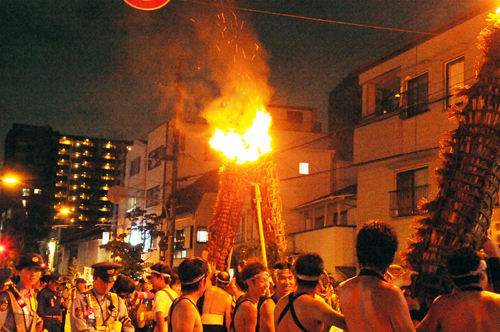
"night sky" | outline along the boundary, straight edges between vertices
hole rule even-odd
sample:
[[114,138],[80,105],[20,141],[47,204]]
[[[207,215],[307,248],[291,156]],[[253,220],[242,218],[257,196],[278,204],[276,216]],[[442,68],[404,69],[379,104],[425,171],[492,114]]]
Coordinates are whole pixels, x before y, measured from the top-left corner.
[[[173,0],[161,9],[147,12],[134,9],[121,0],[1,0],[0,5],[0,154],[2,161],[5,136],[13,123],[48,125],[61,133],[120,139],[145,139],[150,131],[167,119],[171,118],[176,95],[173,85],[182,58],[183,92],[187,117],[197,115],[219,95],[225,79],[213,75],[224,63],[214,59],[212,51],[216,42],[210,40],[210,33],[216,30],[218,7],[195,1]],[[352,70],[388,52],[395,47],[417,37],[419,33],[401,32],[354,26],[248,11],[234,10],[240,22],[245,21],[245,32],[254,29],[255,43],[260,45],[259,55],[269,68],[259,68],[259,74],[266,76],[269,87],[268,103],[319,108],[325,131],[328,93]],[[492,0],[376,0],[368,1],[350,0],[241,0],[236,6],[256,10],[312,18],[418,31],[428,31],[480,3],[500,4]],[[221,4],[212,0],[203,0],[210,4]]]

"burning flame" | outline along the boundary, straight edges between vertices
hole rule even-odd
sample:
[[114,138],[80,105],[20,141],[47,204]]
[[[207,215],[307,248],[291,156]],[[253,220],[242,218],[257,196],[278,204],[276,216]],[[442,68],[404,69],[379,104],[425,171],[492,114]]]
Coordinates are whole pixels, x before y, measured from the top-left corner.
[[257,110],[256,115],[251,126],[247,128],[245,132],[240,134],[231,129],[227,131],[216,129],[214,136],[210,140],[211,147],[223,153],[226,158],[235,160],[239,163],[251,162],[255,161],[261,156],[271,151],[271,138],[268,132],[271,122],[271,116],[263,110]]

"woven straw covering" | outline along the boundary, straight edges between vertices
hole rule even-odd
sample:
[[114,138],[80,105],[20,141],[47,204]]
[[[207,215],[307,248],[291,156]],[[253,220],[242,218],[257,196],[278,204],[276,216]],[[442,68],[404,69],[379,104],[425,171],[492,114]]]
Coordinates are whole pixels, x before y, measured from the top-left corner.
[[458,122],[458,128],[448,134],[443,141],[440,156],[443,165],[437,170],[439,189],[437,196],[433,201],[423,203],[420,208],[427,215],[415,221],[417,230],[406,255],[406,260],[412,268],[420,273],[414,280],[411,291],[413,295],[417,296],[424,308],[429,306],[436,296],[451,292],[452,287],[445,270],[446,259],[451,251],[464,246],[471,246],[476,249],[480,248],[482,238],[489,228],[494,204],[500,187],[500,73],[499,62],[497,58],[500,53],[500,40],[499,17],[491,14],[487,27],[481,32],[479,49],[483,51],[482,60],[479,65],[475,83],[469,88],[464,88],[459,94],[466,96],[467,101],[462,111],[455,109],[451,114]]

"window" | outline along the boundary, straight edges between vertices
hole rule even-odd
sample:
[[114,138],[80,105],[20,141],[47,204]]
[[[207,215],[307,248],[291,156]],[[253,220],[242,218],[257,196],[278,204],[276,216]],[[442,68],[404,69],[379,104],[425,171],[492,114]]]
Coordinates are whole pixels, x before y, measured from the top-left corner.
[[405,104],[406,108],[401,114],[402,119],[406,119],[427,111],[428,109],[428,73],[424,74],[416,77],[408,81],[407,90],[405,94],[406,100]]
[[183,250],[192,248],[192,232],[193,226],[189,226],[182,229],[177,229],[176,232],[174,243],[174,250]]
[[138,158],[133,159],[130,164],[129,176],[133,176],[134,175],[139,174],[140,171],[141,157],[136,157]]
[[309,163],[301,162],[299,164],[299,174],[309,174]]
[[422,198],[427,196],[428,180],[428,167],[424,167],[418,169],[397,173],[396,178],[396,184],[397,190],[390,192],[391,203],[390,212],[390,217],[410,216],[419,214],[418,208],[418,203]]
[[465,81],[464,68],[464,57],[462,57],[457,59],[446,64],[446,107],[450,107],[453,105],[462,106],[464,102],[464,96],[458,97],[454,96],[455,89],[457,85],[463,85]]
[[287,121],[293,123],[303,123],[303,113],[298,111],[287,111]]
[[150,170],[157,167],[161,165],[162,158],[165,158],[166,152],[166,151],[165,147],[161,146],[149,152],[148,159],[148,170]]
[[153,198],[151,199],[147,199],[146,203],[146,207],[150,207],[158,205],[159,203],[161,188],[160,190],[160,185],[158,185],[156,186],[146,190],[146,197],[149,198]]
[[197,243],[207,243],[208,239],[208,232],[206,227],[198,227],[197,232]]

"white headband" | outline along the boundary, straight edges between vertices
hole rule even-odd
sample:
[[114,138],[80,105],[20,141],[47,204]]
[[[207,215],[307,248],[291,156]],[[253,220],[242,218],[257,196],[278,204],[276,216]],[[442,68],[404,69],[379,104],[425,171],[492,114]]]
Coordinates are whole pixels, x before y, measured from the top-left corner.
[[181,282],[182,285],[190,285],[195,283],[199,281],[204,277],[207,275],[205,274],[203,274],[201,275],[193,280],[194,281],[186,282]]
[[469,272],[465,274],[459,275],[450,275],[453,279],[460,278],[477,275],[486,270],[487,266],[485,261],[483,260],[481,260],[479,265],[477,269],[474,271]]
[[275,269],[273,272],[273,276],[277,281],[278,279],[278,273],[283,273],[289,271],[287,272],[291,273],[293,272],[289,269],[287,268],[283,269]]
[[264,271],[260,273],[249,278],[245,280],[245,282],[249,281],[261,276],[265,278],[269,278],[270,276],[268,272],[266,271]]
[[321,276],[310,276],[298,274],[296,275],[298,279],[300,279],[304,281],[318,281],[320,277]]
[[167,273],[162,273],[158,271],[154,270],[150,270],[151,273],[153,274],[153,273],[164,277],[165,278],[171,278],[171,275]]

